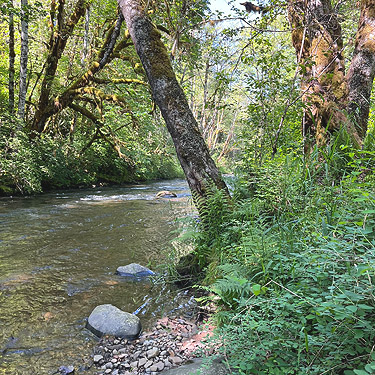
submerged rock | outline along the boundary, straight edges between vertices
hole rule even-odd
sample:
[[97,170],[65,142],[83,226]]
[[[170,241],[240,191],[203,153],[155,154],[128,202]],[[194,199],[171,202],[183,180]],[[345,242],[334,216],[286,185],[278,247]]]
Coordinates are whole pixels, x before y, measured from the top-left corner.
[[140,265],[136,263],[134,263],[127,265],[118,267],[116,273],[117,274],[121,276],[136,278],[143,278],[155,275],[155,273],[146,267]]
[[71,375],[75,373],[75,369],[74,366],[60,366],[59,370],[59,374],[64,375]]
[[174,193],[170,191],[161,191],[156,194],[156,198],[174,198],[178,196]]
[[141,324],[139,318],[132,314],[125,312],[110,304],[103,304],[105,305],[100,305],[95,308],[90,315],[87,322],[86,327],[88,329],[96,335],[100,337],[103,335],[111,335],[132,340],[139,336],[141,329]]

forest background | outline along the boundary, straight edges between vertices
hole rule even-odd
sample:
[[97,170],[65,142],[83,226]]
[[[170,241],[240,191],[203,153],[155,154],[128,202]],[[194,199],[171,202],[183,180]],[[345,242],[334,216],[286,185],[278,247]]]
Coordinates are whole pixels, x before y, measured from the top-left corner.
[[[194,246],[194,264],[190,271],[210,294],[202,302],[215,303],[217,329],[214,339],[231,368],[246,374],[375,374],[374,262],[375,228],[374,121],[372,96],[367,99],[369,114],[364,128],[361,114],[352,116],[354,128],[336,125],[344,118],[349,118],[351,107],[341,106],[343,76],[341,66],[357,53],[358,21],[366,6],[374,18],[375,5],[370,1],[263,2],[264,11],[248,13],[234,1],[231,16],[214,11],[206,0],[147,2],[148,13],[166,45],[172,65],[212,157],[223,172],[236,173],[231,201],[221,189],[207,192],[200,210],[202,221],[193,222],[182,238]],[[149,88],[146,76],[115,1],[20,1],[6,0],[1,3],[0,42],[2,46],[0,64],[0,189],[2,194],[29,194],[52,189],[182,176],[171,140]],[[302,7],[308,3],[333,6],[334,21],[342,27],[341,43],[331,37],[338,29],[337,25],[327,33],[328,47],[318,55],[319,43],[309,46],[305,34],[297,33],[311,14]],[[324,74],[313,80],[311,75],[321,66]],[[318,21],[312,35],[323,29]],[[326,64],[332,50],[338,53]]]

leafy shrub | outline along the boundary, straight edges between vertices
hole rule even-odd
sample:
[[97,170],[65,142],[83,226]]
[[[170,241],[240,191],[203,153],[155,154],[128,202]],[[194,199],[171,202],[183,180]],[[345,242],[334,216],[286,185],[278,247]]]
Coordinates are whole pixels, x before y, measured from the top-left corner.
[[[374,284],[375,280],[375,191],[369,166],[375,161],[370,151],[357,152],[343,146],[323,159],[313,159],[305,163],[293,157],[270,161],[264,166],[252,171],[253,186],[247,184],[248,194],[243,194],[244,184],[233,212],[228,212],[218,219],[218,202],[213,207],[211,228],[196,236],[197,252],[212,260],[209,250],[215,253],[215,263],[207,266],[209,286],[204,287],[212,293],[208,300],[217,304],[218,310],[214,317],[219,326],[215,338],[219,352],[225,356],[232,368],[242,374],[375,374],[375,314]],[[342,174],[337,178],[340,167]]]

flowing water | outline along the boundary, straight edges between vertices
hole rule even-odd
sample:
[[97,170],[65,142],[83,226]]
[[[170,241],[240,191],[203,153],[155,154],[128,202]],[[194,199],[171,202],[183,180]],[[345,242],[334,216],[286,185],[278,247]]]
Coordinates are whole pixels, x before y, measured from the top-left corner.
[[[143,326],[151,325],[158,317],[186,302],[189,298],[161,283],[127,281],[114,274],[116,267],[134,262],[154,268],[165,260],[165,254],[174,235],[173,230],[177,228],[176,219],[192,213],[187,185],[182,179],[120,188],[108,188],[50,193],[28,198],[4,198],[0,200],[0,374],[42,375],[55,373],[60,366],[75,365],[76,373],[95,374],[95,369],[86,369],[95,342],[95,337],[84,328],[86,319],[96,305],[110,303],[125,311],[132,312],[137,310]],[[155,199],[155,194],[163,189],[176,192],[179,197],[172,199]]]

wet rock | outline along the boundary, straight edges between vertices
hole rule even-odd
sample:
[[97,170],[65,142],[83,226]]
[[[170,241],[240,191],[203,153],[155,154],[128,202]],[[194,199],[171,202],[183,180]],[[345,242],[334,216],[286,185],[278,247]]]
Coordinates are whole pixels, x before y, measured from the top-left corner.
[[138,363],[139,368],[140,366],[144,366],[148,361],[147,358],[141,358]]
[[75,373],[75,369],[74,366],[60,366],[59,369],[59,374],[64,375],[70,375]]
[[143,278],[155,275],[155,273],[146,267],[140,265],[136,263],[132,263],[130,264],[125,266],[121,266],[117,268],[116,273],[117,274],[121,276],[133,278],[139,279],[137,278]]
[[156,198],[174,198],[178,196],[173,192],[169,191],[161,191],[156,194]]
[[101,355],[96,355],[93,357],[93,361],[96,363],[100,362],[104,357]]
[[139,318],[132,314],[125,312],[110,304],[98,305],[92,312],[89,317],[86,326],[91,332],[100,337],[105,334],[111,335],[123,338],[133,339],[137,337],[141,330],[141,324]]

